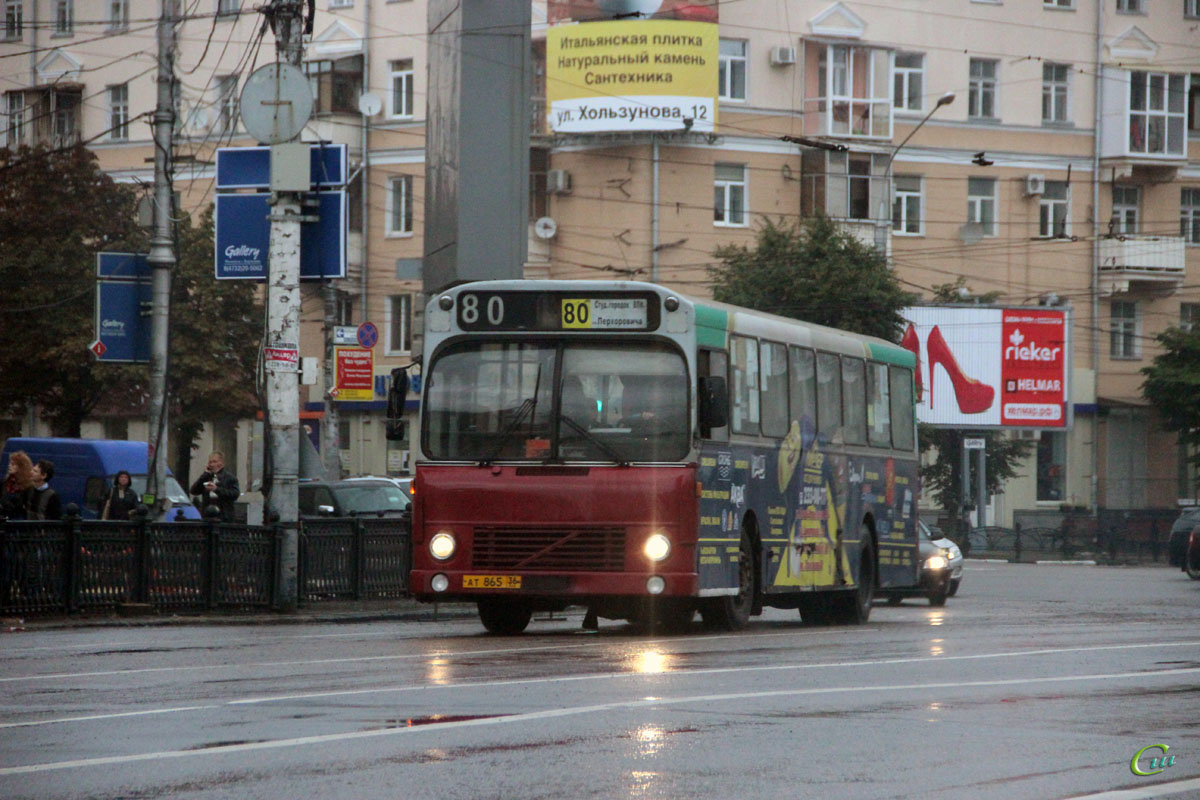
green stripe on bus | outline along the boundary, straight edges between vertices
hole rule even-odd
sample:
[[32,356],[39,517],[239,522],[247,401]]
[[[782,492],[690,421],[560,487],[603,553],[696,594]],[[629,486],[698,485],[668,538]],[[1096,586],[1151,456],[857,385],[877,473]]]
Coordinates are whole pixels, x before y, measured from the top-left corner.
[[723,349],[727,346],[726,333],[728,329],[728,313],[724,310],[708,307],[701,304],[695,304],[695,315],[697,330],[697,342],[701,346]]
[[916,356],[909,350],[895,346],[881,345],[868,341],[869,357],[875,360],[910,368],[915,368]]

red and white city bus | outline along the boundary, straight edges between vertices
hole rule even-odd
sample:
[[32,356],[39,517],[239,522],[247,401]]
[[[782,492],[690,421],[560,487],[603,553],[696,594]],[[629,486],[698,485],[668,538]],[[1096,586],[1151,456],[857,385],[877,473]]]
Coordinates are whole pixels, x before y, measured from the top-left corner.
[[422,399],[416,449],[411,593],[422,601],[475,601],[486,630],[511,635],[525,630],[533,612],[583,605],[595,616],[666,627],[684,626],[698,611],[711,628],[739,629],[765,606],[798,608],[805,622],[865,622],[875,588],[915,584],[917,463],[912,352],[882,340],[689,297],[653,284],[609,281],[491,281],[460,285],[436,294],[426,308]]

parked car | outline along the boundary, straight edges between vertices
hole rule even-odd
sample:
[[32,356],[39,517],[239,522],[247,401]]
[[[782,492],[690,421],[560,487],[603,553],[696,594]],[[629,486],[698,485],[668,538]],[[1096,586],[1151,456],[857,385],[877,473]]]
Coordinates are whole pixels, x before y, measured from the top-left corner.
[[[54,464],[54,474],[50,484],[59,496],[64,510],[69,503],[77,504],[82,519],[98,519],[116,474],[122,470],[131,473],[133,491],[139,495],[146,491],[148,467],[148,446],[146,442],[135,441],[23,437],[11,437],[5,442],[0,463],[6,466],[11,452],[23,451],[35,462],[45,458]],[[186,491],[179,485],[168,468],[164,493],[167,503],[160,520],[173,522],[177,519],[198,520],[202,518]]]
[[1171,566],[1175,566],[1186,569],[1184,556],[1188,546],[1188,538],[1193,529],[1200,524],[1200,505],[1186,509],[1175,521],[1170,530],[1168,545],[1168,561]]
[[1200,524],[1192,529],[1189,535],[1188,543],[1183,561],[1183,568],[1190,578],[1194,580],[1200,580]]
[[963,559],[961,551],[954,542],[944,537],[940,530],[932,529],[922,521],[918,520],[918,555],[920,562],[918,584],[908,587],[889,587],[880,591],[878,596],[887,600],[890,605],[898,605],[907,597],[926,597],[932,606],[943,606],[947,598],[956,594],[961,583]]
[[411,504],[410,496],[391,480],[382,478],[359,478],[332,482],[320,481],[302,482],[299,486],[299,515],[311,517],[323,516],[332,517],[367,516],[398,516],[406,512]]
[[344,479],[348,481],[370,481],[383,480],[391,482],[397,486],[408,495],[411,501],[412,491],[411,486],[413,479],[409,477],[371,476],[362,476]]

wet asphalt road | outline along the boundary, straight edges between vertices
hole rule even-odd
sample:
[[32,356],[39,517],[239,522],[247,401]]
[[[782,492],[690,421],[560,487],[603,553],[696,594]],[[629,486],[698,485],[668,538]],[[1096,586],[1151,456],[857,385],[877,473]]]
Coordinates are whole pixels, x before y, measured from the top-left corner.
[[[522,638],[486,637],[475,619],[341,624],[71,628],[0,635],[0,798],[793,798],[1059,798],[1130,788],[1108,797],[1200,797],[1200,585],[1176,570],[971,563],[959,594],[940,610],[914,599],[897,608],[876,605],[869,624],[856,629],[802,626],[795,612],[770,610],[740,634],[651,637],[609,621],[596,633],[582,633],[578,613],[536,620]],[[1129,764],[1139,748],[1164,743],[1176,761],[1156,775],[1135,776]],[[1148,772],[1160,750],[1147,750],[1138,766]]]

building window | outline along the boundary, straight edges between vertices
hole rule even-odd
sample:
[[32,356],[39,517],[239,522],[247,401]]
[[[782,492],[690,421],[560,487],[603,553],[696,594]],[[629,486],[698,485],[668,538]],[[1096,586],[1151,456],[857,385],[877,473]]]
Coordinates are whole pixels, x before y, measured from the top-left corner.
[[304,63],[304,69],[309,78],[314,100],[314,113],[334,113],[359,114],[358,102],[362,92],[362,74],[363,56],[358,55],[334,60],[312,61]]
[[388,183],[387,208],[387,234],[391,236],[408,236],[413,234],[413,201],[412,194],[413,178],[410,174],[391,178]]
[[871,155],[853,155],[849,158],[848,173],[848,219],[871,219],[870,191],[871,187]]
[[1143,0],[1116,0],[1116,9],[1118,13],[1137,14],[1144,14],[1145,12]]
[[900,235],[918,235],[922,233],[921,209],[922,205],[922,179],[917,176],[896,176],[894,180],[895,185],[892,214],[893,231]]
[[1180,308],[1180,328],[1186,331],[1190,331],[1196,328],[1200,323],[1200,303],[1181,303]]
[[1110,347],[1111,357],[1115,359],[1135,359],[1141,354],[1137,339],[1139,323],[1138,304],[1132,301],[1115,301],[1110,304]]
[[1066,123],[1069,119],[1068,105],[1069,93],[1069,66],[1062,64],[1044,63],[1043,68],[1042,101],[1042,121],[1052,123]]
[[5,5],[5,39],[11,40],[20,38],[23,33],[23,0],[6,0]]
[[1130,122],[1129,149],[1131,153],[1183,156],[1185,144],[1186,87],[1187,75],[1132,71],[1130,75]]
[[968,116],[974,118],[995,118],[995,100],[997,61],[984,59],[970,59],[970,70]]
[[25,97],[23,92],[12,92],[7,95],[7,137],[8,147],[15,148],[25,143],[26,131],[26,120]]
[[56,0],[55,7],[54,32],[57,35],[70,35],[73,30],[73,0]]
[[732,226],[743,227],[747,225],[746,184],[745,166],[738,164],[723,164],[717,163],[715,167],[714,198],[714,224],[720,226]]
[[223,16],[236,15],[239,11],[240,4],[239,0],[217,0],[217,16]]
[[217,77],[217,132],[232,132],[236,130],[238,118],[238,107],[237,74]]
[[395,117],[410,118],[414,115],[414,76],[413,61],[410,59],[389,61],[390,72],[391,98],[391,116]]
[[893,74],[893,105],[896,110],[922,111],[923,107],[923,97],[924,55],[917,53],[896,53]]
[[992,178],[984,178],[968,177],[968,203],[967,222],[979,224],[982,236],[996,236],[996,180]]
[[1065,9],[1069,10],[1074,8],[1074,0],[1043,0],[1043,8],[1061,9]]
[[746,100],[746,61],[747,43],[742,40],[719,39],[718,79],[719,100]]
[[[1193,136],[1200,135],[1200,73],[1191,73],[1190,78],[1190,83],[1188,92],[1187,109],[1188,116],[1187,121],[1187,133]],[[1200,0],[1195,1],[1200,4]]]
[[1068,212],[1069,201],[1068,192],[1068,184],[1064,181],[1046,181],[1044,193],[1040,197],[1039,237],[1064,237],[1069,235]]
[[1037,501],[1063,501],[1065,497],[1066,477],[1066,433],[1043,430],[1037,446]]
[[1112,214],[1110,228],[1110,233],[1123,234],[1137,233],[1139,227],[1138,220],[1139,197],[1140,191],[1138,187],[1113,185],[1112,190]]
[[1187,243],[1200,245],[1200,188],[1182,188],[1181,193],[1181,206],[1180,229],[1181,235]]
[[885,49],[818,43],[805,48],[806,65],[811,66],[814,52],[816,57],[817,96],[815,108],[807,98],[805,106],[820,115],[822,132],[828,135],[866,137],[891,139],[891,78],[892,54]]
[[129,15],[128,4],[127,0],[110,0],[109,7],[109,16],[108,23],[110,29],[123,29],[128,27]]
[[407,294],[393,295],[388,298],[388,335],[387,348],[389,353],[404,353],[412,351],[412,296]]
[[1184,0],[1184,18],[1200,18],[1200,0]]
[[128,84],[108,86],[109,114],[109,138],[115,140],[128,140],[129,129]]

